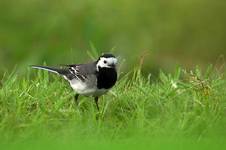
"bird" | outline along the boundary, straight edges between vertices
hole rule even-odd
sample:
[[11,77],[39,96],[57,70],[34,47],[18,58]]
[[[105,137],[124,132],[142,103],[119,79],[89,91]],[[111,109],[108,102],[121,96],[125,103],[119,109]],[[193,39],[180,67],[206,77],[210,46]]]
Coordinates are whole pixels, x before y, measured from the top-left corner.
[[43,66],[37,65],[31,65],[32,68],[37,69],[45,70],[56,74],[61,76],[68,81],[70,85],[75,92],[76,93],[74,97],[75,102],[78,104],[78,99],[80,95],[86,96],[90,96],[94,98],[97,110],[99,111],[99,107],[98,103],[99,97],[106,93],[116,84],[118,76],[117,74],[117,70],[116,68],[118,60],[117,59],[113,54],[109,53],[104,53],[95,61],[93,61],[89,63],[82,64],[78,64],[62,65],[58,67]]

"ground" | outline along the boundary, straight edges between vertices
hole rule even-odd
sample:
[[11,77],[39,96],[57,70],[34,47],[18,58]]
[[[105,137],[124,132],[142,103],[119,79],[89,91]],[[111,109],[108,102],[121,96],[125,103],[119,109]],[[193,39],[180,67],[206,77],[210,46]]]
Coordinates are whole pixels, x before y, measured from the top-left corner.
[[150,75],[143,75],[140,68],[136,68],[128,74],[121,75],[117,84],[111,91],[100,99],[100,112],[97,111],[93,98],[80,96],[79,106],[73,100],[74,92],[64,80],[57,76],[41,71],[28,70],[25,75],[15,71],[11,73],[6,73],[1,82],[0,97],[0,147],[7,149],[28,149],[32,148],[37,149],[54,149],[69,148],[105,149],[111,146],[113,150],[117,148],[130,149],[145,148],[150,147],[156,149],[170,148],[187,149],[224,149],[226,136],[225,129],[226,96],[225,92],[226,86],[225,74],[214,68],[210,67],[207,71],[201,72],[199,68],[192,71],[187,71],[180,68],[176,69],[175,73],[170,74],[160,71],[159,76],[154,78]]

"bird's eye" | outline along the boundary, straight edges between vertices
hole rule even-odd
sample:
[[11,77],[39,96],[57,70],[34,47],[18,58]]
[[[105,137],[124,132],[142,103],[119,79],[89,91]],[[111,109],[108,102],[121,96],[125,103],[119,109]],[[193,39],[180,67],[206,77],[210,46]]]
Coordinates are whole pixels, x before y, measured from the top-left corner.
[[104,64],[108,63],[106,62],[108,61],[104,60]]

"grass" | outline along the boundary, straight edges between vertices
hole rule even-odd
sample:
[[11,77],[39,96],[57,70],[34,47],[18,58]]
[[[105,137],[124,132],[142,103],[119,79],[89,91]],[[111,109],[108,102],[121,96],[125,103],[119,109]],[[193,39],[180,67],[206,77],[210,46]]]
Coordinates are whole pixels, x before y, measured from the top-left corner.
[[100,99],[100,112],[97,112],[93,99],[89,97],[80,97],[80,102],[78,106],[73,101],[74,92],[70,88],[66,81],[57,76],[41,71],[28,70],[25,76],[16,71],[10,74],[6,73],[1,82],[0,95],[0,146],[4,149],[55,149],[70,148],[105,149],[110,147],[113,149],[119,148],[128,149],[145,149],[148,147],[155,149],[171,148],[174,149],[224,149],[226,136],[225,125],[226,121],[225,117],[226,109],[226,81],[224,73],[220,73],[215,69],[210,67],[206,72],[202,72],[198,69],[188,72],[180,68],[176,69],[175,73],[169,74],[160,71],[159,75],[156,80],[152,80],[152,76],[144,76],[139,68],[125,75],[122,75],[114,88]]
[[62,2],[50,0],[0,0],[0,77],[5,69],[12,69],[15,64],[20,64],[21,68],[25,67],[29,64],[39,64],[45,61],[49,64],[68,63],[79,63],[88,60],[84,50],[90,49],[89,42],[92,41],[99,50],[108,50],[115,46],[115,54],[122,57],[126,57],[129,68],[136,63],[137,56],[148,50],[151,55],[145,62],[144,71],[151,71],[152,73],[160,68],[171,70],[175,67],[174,64],[181,64],[189,67],[193,64],[198,64],[205,67],[208,63],[215,63],[219,55],[226,55],[226,46],[225,42],[226,38],[225,30],[226,22],[226,0],[221,0],[215,3],[211,0],[183,0],[183,2],[176,0],[167,1],[149,0],[108,0],[110,1],[102,0],[97,1],[91,0],[69,0]]

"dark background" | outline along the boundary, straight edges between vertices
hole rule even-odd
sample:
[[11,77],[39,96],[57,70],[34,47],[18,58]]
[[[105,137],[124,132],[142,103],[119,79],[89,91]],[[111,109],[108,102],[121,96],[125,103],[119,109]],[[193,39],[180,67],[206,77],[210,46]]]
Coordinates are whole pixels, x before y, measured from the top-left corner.
[[79,63],[89,61],[90,59],[86,52],[91,49],[90,42],[98,49],[99,53],[113,50],[116,55],[125,60],[124,66],[127,68],[135,66],[139,61],[141,54],[146,54],[144,69],[147,73],[161,68],[170,71],[179,65],[188,68],[198,65],[204,68],[210,64],[216,64],[219,59],[223,60],[226,53],[226,0],[220,0],[215,1],[209,0],[113,0],[109,1],[103,0],[5,0],[0,0],[0,74],[17,66],[17,68],[24,68],[31,64],[43,64],[43,62],[50,65],[69,63]]

